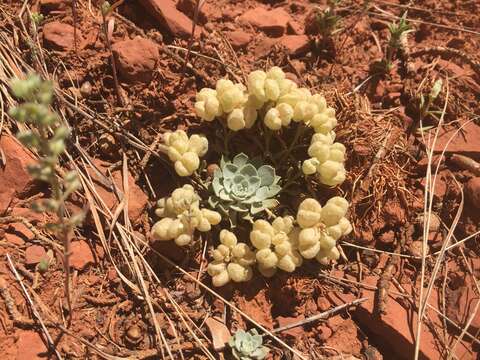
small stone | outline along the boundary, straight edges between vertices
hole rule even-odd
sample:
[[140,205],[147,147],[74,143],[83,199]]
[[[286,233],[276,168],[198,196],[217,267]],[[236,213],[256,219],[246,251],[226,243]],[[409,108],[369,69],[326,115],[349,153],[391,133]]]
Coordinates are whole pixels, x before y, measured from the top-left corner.
[[270,38],[266,38],[262,39],[257,45],[254,50],[254,54],[256,58],[262,58],[269,54],[273,47],[277,42],[275,39]]
[[68,1],[69,0],[40,0],[40,8],[42,13],[44,14],[48,13],[52,11],[60,11],[65,10],[69,6]]
[[48,258],[47,254],[45,250],[42,246],[38,245],[33,245],[26,248],[25,253],[25,264],[28,265],[35,265],[39,263],[43,260],[48,260]]
[[240,18],[240,20],[253,26],[258,28],[264,32],[268,35],[274,37],[279,37],[285,34],[288,22],[291,20],[290,15],[284,10],[280,8],[277,8],[273,10],[268,10],[263,7],[256,7],[256,8],[249,10],[243,14]]
[[[177,4],[176,8],[193,20],[194,19],[196,4],[197,6],[197,0],[180,0]],[[204,25],[208,20],[207,14],[212,12],[212,7],[209,3],[204,1],[198,12],[198,23]]]
[[92,91],[92,86],[90,82],[89,81],[85,81],[81,86],[80,88],[80,92],[83,98],[87,98],[91,95]]
[[[168,28],[172,35],[186,39],[190,39],[192,28],[192,22],[190,18],[176,8],[175,2],[171,0],[140,0],[140,2],[147,10],[151,14],[163,25]],[[199,36],[201,32],[201,26],[196,26],[195,38]]]
[[246,48],[251,41],[252,40],[252,36],[244,31],[238,30],[230,32],[227,35],[233,48],[237,50]]
[[465,190],[466,199],[478,209],[480,209],[480,177],[476,177],[471,179],[466,183]]
[[5,157],[5,161],[0,168],[0,213],[4,213],[12,201],[13,197],[21,195],[30,191],[33,187],[33,181],[28,172],[27,166],[35,162],[33,158],[18,141],[11,136],[5,135],[0,138],[0,147]]
[[306,53],[310,50],[310,41],[307,35],[287,35],[282,37],[280,41],[280,45],[286,48],[289,55],[294,56],[298,56],[302,55]]
[[[74,43],[74,27],[68,24],[57,21],[53,21],[44,25],[43,30],[43,38],[44,46],[50,49],[62,51],[66,51],[73,50],[75,46]],[[77,29],[77,38],[78,44],[82,43],[82,35],[80,29]]]
[[317,333],[317,338],[321,341],[325,341],[329,338],[330,338],[333,332],[328,326],[323,326],[321,325],[316,328],[318,332]]
[[150,40],[139,37],[136,38],[117,42],[113,44],[112,49],[121,77],[129,82],[148,82],[151,80],[159,58],[159,46]]
[[319,310],[319,311],[324,312],[330,309],[331,307],[330,301],[328,301],[325,297],[321,296],[317,298],[317,306]]
[[213,317],[209,317],[205,322],[206,325],[211,335],[215,351],[222,351],[225,347],[231,337],[230,331],[228,329],[222,322]]
[[89,246],[85,241],[81,240],[79,241],[75,241],[71,243],[70,266],[79,271],[84,270],[88,266],[94,263],[94,257],[92,251]]

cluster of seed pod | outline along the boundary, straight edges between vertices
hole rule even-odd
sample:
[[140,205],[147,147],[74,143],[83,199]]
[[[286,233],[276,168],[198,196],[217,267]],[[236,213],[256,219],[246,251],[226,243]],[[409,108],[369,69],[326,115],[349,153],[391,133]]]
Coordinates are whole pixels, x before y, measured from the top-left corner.
[[164,134],[164,142],[166,146],[166,151],[169,158],[174,164],[175,171],[180,176],[190,176],[199,168],[200,162],[200,157],[202,157],[208,152],[208,140],[203,136],[195,134],[189,137],[185,131],[181,130],[177,130],[174,132],[168,132]]
[[174,240],[177,245],[184,246],[188,244],[192,241],[195,230],[206,232],[211,230],[212,225],[220,224],[221,216],[218,212],[204,208],[200,209],[200,198],[191,185],[186,184],[181,188],[174,190],[170,197],[159,200],[156,213],[161,219],[152,226],[152,240],[165,241]]

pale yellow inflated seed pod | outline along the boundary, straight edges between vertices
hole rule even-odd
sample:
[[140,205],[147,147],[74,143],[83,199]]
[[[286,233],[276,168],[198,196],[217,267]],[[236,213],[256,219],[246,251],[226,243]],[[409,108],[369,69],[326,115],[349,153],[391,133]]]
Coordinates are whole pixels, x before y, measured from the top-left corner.
[[278,111],[279,117],[281,120],[282,126],[286,127],[287,126],[289,125],[293,117],[294,109],[293,111],[293,107],[286,103],[282,103],[275,106]]
[[280,258],[277,264],[277,267],[282,270],[290,273],[294,271],[296,267],[296,266],[291,256],[289,255],[287,255]]
[[332,248],[336,245],[336,240],[332,237],[324,233],[322,233],[319,240],[321,249],[325,249],[328,250]]
[[246,127],[246,123],[244,118],[244,114],[242,109],[233,109],[233,111],[228,115],[227,120],[227,124],[228,128],[234,131],[237,131],[242,129]]
[[314,142],[309,146],[308,151],[309,156],[310,156],[318,160],[319,164],[324,162],[328,160],[330,156],[330,149],[331,145],[320,142]]
[[267,71],[266,76],[269,79],[274,79],[278,81],[285,79],[285,75],[286,76],[282,69],[280,67],[274,66]]
[[277,100],[280,95],[280,89],[278,84],[276,80],[272,79],[266,79],[264,84],[265,90],[265,94],[268,100],[275,101]]
[[275,267],[278,261],[278,258],[276,254],[268,248],[263,249],[259,250],[256,252],[256,256],[257,262],[258,262],[262,264],[266,267]]
[[223,245],[228,247],[231,248],[236,245],[238,240],[237,239],[236,235],[232,232],[229,231],[225,229],[222,229],[219,235],[220,241]]
[[[293,90],[297,88],[297,87],[296,83],[289,79],[285,79],[287,78],[279,80],[278,81],[277,79],[280,90],[280,95],[281,97],[289,93]],[[279,101],[280,103],[280,98]]]
[[322,221],[327,227],[338,224],[341,218],[342,218],[346,215],[348,208],[348,201],[342,197],[336,196],[329,199],[323,208],[322,213]]
[[271,244],[272,236],[259,230],[252,230],[250,234],[250,240],[252,244],[255,248],[260,249],[269,248]]
[[346,218],[344,217],[339,220],[339,226],[341,227],[342,231],[342,235],[345,236],[349,234],[350,234],[353,229],[351,224],[349,220]]
[[279,256],[281,257],[286,255],[292,251],[292,247],[291,243],[287,240],[275,245],[275,253]]
[[315,158],[311,158],[306,160],[302,163],[302,172],[306,175],[312,175],[316,173],[317,172],[317,168],[320,164],[319,160],[318,160]]
[[267,127],[272,130],[277,130],[281,129],[282,125],[282,121],[279,116],[279,112],[276,108],[272,108],[267,111],[267,112],[264,118],[264,122]]
[[158,240],[162,241],[171,240],[170,236],[169,238],[168,231],[173,221],[173,219],[169,218],[164,218],[154,224],[152,228],[152,237],[154,240]]
[[256,220],[253,225],[253,230],[258,230],[271,236],[272,238],[275,233],[274,230],[272,226],[268,221],[261,219],[257,220]]
[[208,141],[206,137],[200,135],[194,134],[189,138],[189,142],[188,150],[194,152],[200,157],[204,156],[207,153],[208,149]]
[[189,244],[192,240],[192,236],[189,234],[181,234],[173,240],[179,246],[184,246]]
[[308,198],[303,200],[298,209],[297,216],[297,223],[303,228],[308,228],[315,225],[320,221],[322,214],[322,208],[319,202],[312,198]]
[[346,176],[345,169],[343,163],[335,162],[337,161],[328,160],[323,163],[319,165],[317,169],[319,176],[319,180],[324,184],[330,186],[335,186],[341,184],[345,180]]
[[221,217],[220,213],[217,212],[209,209],[207,209],[203,208],[205,209],[201,209],[202,214],[208,221],[211,225],[218,225],[221,221]]
[[212,276],[212,282],[213,286],[217,287],[221,287],[225,285],[230,281],[230,277],[228,272],[229,271],[225,270],[214,276]]
[[207,218],[203,217],[201,217],[199,222],[198,223],[195,227],[201,232],[207,232],[211,230],[211,225]]
[[320,249],[320,242],[319,244],[320,234],[316,229],[312,228],[306,228],[301,231],[299,235],[298,248],[299,251],[302,256],[307,259],[310,259],[315,257]]
[[251,269],[244,267],[239,264],[235,263],[230,263],[227,265],[227,269],[230,279],[235,282],[246,282],[249,277],[249,269],[251,272]]

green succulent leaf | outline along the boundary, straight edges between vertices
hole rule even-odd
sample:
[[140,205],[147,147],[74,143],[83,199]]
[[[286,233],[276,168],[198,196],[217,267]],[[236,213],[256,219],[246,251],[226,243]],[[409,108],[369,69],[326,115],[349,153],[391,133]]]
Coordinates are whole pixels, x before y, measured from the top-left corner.
[[234,157],[232,161],[222,157],[219,168],[214,174],[211,186],[214,194],[213,199],[208,201],[211,205],[214,204],[217,208],[221,205],[224,210],[242,213],[242,218],[248,220],[246,214],[253,215],[260,213],[266,209],[265,205],[273,206],[277,202],[268,202],[264,203],[264,200],[270,199],[277,195],[282,187],[278,184],[281,178],[275,174],[275,170],[272,166],[259,163],[257,159],[253,160],[249,159],[247,155],[240,153]]
[[268,352],[268,348],[262,345],[263,341],[263,337],[259,335],[255,328],[246,333],[242,330],[238,330],[230,339],[228,343],[231,348],[233,357],[238,360],[262,360],[267,356]]
[[233,160],[233,164],[239,167],[243,166],[244,165],[248,162],[249,158],[246,154],[242,153],[241,153],[237,155],[236,155]]
[[260,176],[261,180],[261,185],[269,185],[274,183],[275,177],[275,169],[272,167],[268,165],[262,165],[258,170],[258,175]]

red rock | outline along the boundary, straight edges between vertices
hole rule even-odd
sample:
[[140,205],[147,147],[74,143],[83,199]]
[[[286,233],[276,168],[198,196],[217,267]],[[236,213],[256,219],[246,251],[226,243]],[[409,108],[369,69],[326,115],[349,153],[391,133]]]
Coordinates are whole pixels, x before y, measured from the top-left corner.
[[316,328],[317,332],[317,338],[321,341],[325,341],[331,336],[333,332],[330,328],[331,327],[321,325]]
[[26,193],[33,188],[33,181],[27,170],[27,165],[34,163],[34,159],[17,140],[12,137],[7,135],[3,135],[0,140],[0,147],[5,157],[5,163],[0,168],[0,213],[4,212],[10,204],[14,196],[19,196]]
[[[333,334],[325,341],[325,346],[331,347],[343,354],[360,355],[362,348],[362,344],[358,338],[357,327],[355,323],[351,319],[343,320],[343,318],[341,323],[337,325],[335,329],[332,328]],[[341,319],[340,315],[335,317],[337,317]]]
[[[53,21],[44,25],[43,30],[43,40],[44,46],[50,49],[62,51],[68,51],[74,49],[74,27],[68,24],[57,21]],[[78,44],[82,43],[83,41],[80,29],[77,28],[77,38]]]
[[[438,174],[435,181],[433,191],[434,191],[434,195],[438,200],[443,199],[447,191],[447,186],[443,178],[440,174]],[[421,181],[421,185],[425,188],[426,183],[426,179],[424,177]],[[433,177],[432,180],[433,182]]]
[[39,263],[44,259],[48,259],[47,254],[45,250],[42,246],[38,245],[33,245],[26,248],[25,253],[25,264],[28,265],[35,265]]
[[22,245],[27,241],[34,239],[34,235],[24,224],[20,223],[13,223],[11,224],[10,224],[5,235],[5,238],[10,242],[15,244]]
[[227,37],[228,37],[233,48],[237,50],[237,49],[241,49],[246,48],[251,41],[252,40],[252,36],[244,31],[240,30],[238,30],[227,33]]
[[26,219],[33,224],[41,223],[45,220],[44,218],[45,214],[33,211],[32,209],[20,207],[16,207],[12,209],[11,216],[17,216],[22,217]]
[[112,45],[112,49],[121,77],[130,82],[147,82],[151,81],[155,69],[159,58],[159,47],[153,41],[139,37],[134,38],[117,42]]
[[51,11],[58,11],[67,9],[68,6],[69,8],[69,4],[68,0],[40,0],[40,4],[41,12],[43,13],[47,13]]
[[[196,0],[181,0],[177,2],[176,8],[185,14],[191,19],[194,19],[195,10],[197,2]],[[207,22],[209,18],[208,14],[214,13],[212,5],[205,1],[201,3],[203,3],[199,10],[198,17],[198,23],[203,25]]]
[[[297,322],[305,319],[305,317],[302,313],[300,316],[296,317],[286,317],[280,316],[276,317],[276,319],[278,323],[278,327],[283,327]],[[287,330],[281,331],[280,334],[284,336],[289,336],[293,338],[301,337],[304,332],[303,328],[302,326],[298,326]]]
[[330,309],[331,307],[331,303],[325,297],[321,296],[320,295],[317,299],[317,306],[319,310],[319,311],[324,312]]
[[465,187],[465,195],[466,199],[472,203],[476,208],[480,209],[480,177],[477,177],[470,179],[467,183]]
[[94,257],[89,245],[85,241],[82,240],[78,241],[74,241],[71,243],[71,247],[70,266],[79,271],[83,270],[89,265],[94,264]]
[[289,55],[293,56],[297,56],[302,55],[306,53],[310,50],[310,41],[307,35],[287,35],[282,37],[280,41],[280,45],[286,48]]
[[[137,186],[133,177],[129,172],[128,177],[128,188],[129,193],[128,204],[128,213],[130,218],[134,223],[141,216],[148,200],[148,198],[139,186]],[[114,210],[118,206],[119,202],[116,195],[100,181],[98,176],[93,170],[89,172],[97,186],[96,189],[97,193],[104,203],[110,210]],[[117,191],[123,192],[123,179],[121,170],[117,170],[112,173],[112,175]],[[107,171],[109,164],[97,159],[93,161],[98,171],[108,178]]]
[[304,34],[304,29],[302,25],[297,22],[293,20],[290,20],[287,25],[288,28],[287,29],[288,33],[294,35],[300,35]]
[[249,24],[253,26],[258,28],[263,31],[268,35],[275,37],[279,37],[285,34],[288,22],[291,20],[290,15],[284,10],[280,8],[277,8],[273,10],[268,10],[263,7],[256,7],[256,8],[249,10],[243,14],[240,18],[241,21]]
[[266,289],[262,288],[259,289],[260,284],[249,284],[250,287],[247,289],[252,293],[245,294],[245,296],[240,296],[236,299],[237,307],[245,313],[260,324],[268,329],[273,329],[273,318],[271,312],[272,304],[269,296]]
[[18,338],[15,345],[19,349],[20,349],[17,353],[16,360],[41,360],[46,358],[45,355],[48,351],[41,337],[37,332],[28,330],[18,330],[17,332]]
[[231,336],[230,332],[223,322],[220,321],[213,317],[209,317],[205,322],[206,325],[211,335],[213,343],[214,348],[216,351],[220,351],[224,349],[227,343]]
[[[389,345],[392,353],[399,355],[405,359],[412,359],[415,346],[414,335],[416,330],[417,318],[417,313],[410,308],[405,306],[405,301],[401,298],[387,297],[386,309],[386,313],[379,317],[374,314],[374,305],[375,293],[373,290],[363,289],[361,296],[369,299],[358,306],[355,312],[356,318],[360,324],[370,330],[382,344]],[[429,326],[425,325],[422,328],[420,351],[420,359],[439,359],[443,358],[441,353],[444,349],[440,348],[438,343],[436,334],[432,333]],[[434,325],[443,328],[442,321],[435,312],[428,310],[426,316],[431,321],[433,321]],[[363,279],[362,283],[366,285],[376,287],[379,278],[375,276],[369,276]],[[429,303],[434,306],[439,303],[437,293],[434,291],[430,294]],[[460,359],[466,352],[465,347],[459,344],[455,355]],[[408,285],[404,284],[403,285],[409,294],[411,290]],[[350,301],[351,297],[339,301],[339,303]],[[342,297],[343,294],[336,292],[337,296]]]
[[269,54],[272,49],[274,45],[278,43],[278,41],[274,39],[270,38],[266,38],[262,39],[257,45],[254,50],[254,54],[256,58],[262,58]]
[[[480,140],[480,126],[472,122],[464,126],[461,131],[460,131],[455,134],[457,127],[449,127],[445,126],[439,131],[439,135],[434,147],[434,152],[441,153],[446,147],[446,154],[454,153],[468,156],[477,160],[480,160]],[[453,137],[452,141],[447,145],[448,141]],[[466,123],[461,123],[458,125],[462,125]]]
[[[192,21],[185,14],[178,10],[177,10],[175,2],[171,0],[140,0],[140,2],[160,23],[168,28],[172,35],[186,39],[190,38],[192,29]],[[195,35],[196,38],[201,33],[201,27],[197,25]]]

